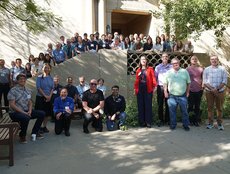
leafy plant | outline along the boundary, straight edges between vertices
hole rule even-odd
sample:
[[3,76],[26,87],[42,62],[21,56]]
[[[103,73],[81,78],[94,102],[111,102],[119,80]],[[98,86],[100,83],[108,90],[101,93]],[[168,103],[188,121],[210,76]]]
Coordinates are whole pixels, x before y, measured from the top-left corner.
[[126,107],[126,111],[127,115],[126,122],[127,125],[133,127],[137,127],[139,125],[138,120],[138,113],[137,102],[136,97],[134,97],[130,99],[127,102]]
[[203,31],[208,30],[214,30],[218,46],[221,46],[221,43],[224,31],[226,30],[226,28],[230,23],[230,1],[225,1],[219,0],[221,1],[211,0],[164,0],[160,1],[166,6],[163,11],[163,15],[165,20],[166,26],[166,32],[169,32],[168,26],[173,26],[175,33],[177,38],[182,40],[187,38],[188,36],[192,34],[194,38],[198,38]]
[[[10,0],[12,1],[6,0],[0,0],[0,17],[1,15],[0,21],[0,25],[4,25],[5,21],[9,19],[15,19],[20,21],[25,24],[28,30],[34,33],[39,33],[45,31],[50,28],[56,26],[60,26],[62,22],[62,18],[54,14],[50,10],[39,5],[33,0]],[[50,0],[43,0],[44,3],[45,1],[46,6],[50,4]]]

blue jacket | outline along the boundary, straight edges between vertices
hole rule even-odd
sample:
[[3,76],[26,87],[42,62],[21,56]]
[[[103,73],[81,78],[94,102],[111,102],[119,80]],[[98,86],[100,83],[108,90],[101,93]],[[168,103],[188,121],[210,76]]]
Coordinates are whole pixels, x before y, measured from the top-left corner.
[[54,105],[53,110],[55,114],[60,112],[65,113],[66,111],[65,112],[65,108],[67,105],[72,112],[73,112],[74,108],[74,102],[72,98],[70,97],[66,97],[63,101],[60,96],[58,97],[54,100]]

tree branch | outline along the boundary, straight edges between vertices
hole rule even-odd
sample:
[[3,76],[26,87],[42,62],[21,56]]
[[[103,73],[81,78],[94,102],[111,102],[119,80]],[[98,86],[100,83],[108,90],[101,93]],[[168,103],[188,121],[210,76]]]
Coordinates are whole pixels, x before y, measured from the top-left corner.
[[10,14],[22,21],[25,22],[29,21],[30,19],[29,18],[25,19],[24,19],[17,15],[12,12],[5,7],[1,5],[0,6],[2,8]]

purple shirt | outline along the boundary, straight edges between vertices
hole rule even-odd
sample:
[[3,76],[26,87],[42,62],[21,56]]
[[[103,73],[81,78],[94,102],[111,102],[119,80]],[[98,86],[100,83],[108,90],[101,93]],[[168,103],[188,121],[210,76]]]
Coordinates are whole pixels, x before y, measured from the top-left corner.
[[155,69],[155,75],[157,82],[158,85],[163,86],[164,79],[167,71],[171,69],[173,67],[171,66],[173,65],[169,64],[164,65],[162,62],[161,64],[157,65]]
[[203,68],[199,67],[197,67],[189,66],[187,69],[188,72],[190,76],[191,82],[190,87],[190,91],[193,92],[198,92],[202,90],[202,80]]

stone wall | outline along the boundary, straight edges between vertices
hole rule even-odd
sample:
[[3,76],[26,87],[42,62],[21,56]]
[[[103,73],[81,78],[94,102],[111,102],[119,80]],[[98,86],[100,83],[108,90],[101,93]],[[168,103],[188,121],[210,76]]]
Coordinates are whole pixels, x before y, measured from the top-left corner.
[[[52,76],[59,75],[60,77],[60,84],[65,85],[67,77],[71,76],[74,80],[75,85],[79,84],[78,78],[81,76],[85,76],[87,82],[94,78],[95,79],[102,78],[105,80],[105,84],[107,88],[106,96],[110,95],[111,90],[110,90],[113,85],[117,85],[120,86],[120,93],[126,97],[127,97],[127,55],[125,51],[103,50],[101,50],[97,53],[85,53],[73,58],[68,60],[63,63],[52,68]],[[36,86],[35,88],[36,81],[35,77],[27,80],[27,86],[33,90],[33,100],[35,99],[36,91]]]

